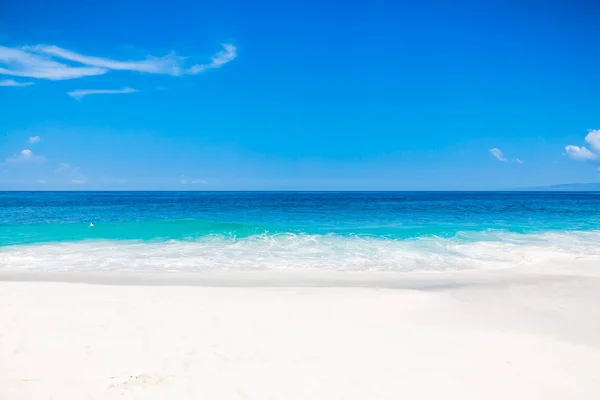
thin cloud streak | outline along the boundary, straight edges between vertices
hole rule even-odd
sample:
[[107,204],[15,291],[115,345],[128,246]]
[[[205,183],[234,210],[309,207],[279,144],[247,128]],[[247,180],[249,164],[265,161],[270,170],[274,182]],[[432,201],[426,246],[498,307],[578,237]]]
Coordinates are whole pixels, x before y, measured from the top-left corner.
[[511,163],[523,164],[523,161],[519,158],[513,158],[509,162],[509,159],[504,155],[503,151],[498,148],[492,148],[488,150],[491,153],[493,157],[502,162],[506,163],[513,162]]
[[494,157],[498,160],[504,162],[508,162],[508,161],[504,156],[503,152],[498,148],[491,148],[493,149],[489,149],[489,151],[492,155]]
[[73,167],[67,163],[59,163],[57,168],[53,171],[58,181],[73,184],[86,184],[88,181],[88,177],[82,173],[79,167]]
[[138,61],[119,61],[106,58],[83,55],[57,46],[53,46],[37,45],[39,46],[28,47],[25,49],[37,53],[41,53],[66,60],[75,62],[86,65],[103,68],[110,70],[125,70],[159,74],[180,75],[181,71],[180,64],[184,59],[176,56],[173,51],[164,57],[157,57],[149,56],[146,60]]
[[71,169],[71,165],[67,163],[59,163],[57,168],[54,171],[54,173],[61,173],[65,171],[67,171]]
[[[211,57],[211,62],[206,64],[196,64],[189,68],[183,66],[186,57],[177,56],[174,51],[162,57],[149,56],[145,59],[138,61],[120,61],[102,57],[89,56],[53,45],[41,45],[12,48],[0,46],[0,75],[4,75],[51,80],[62,80],[73,79],[104,74],[112,70],[131,71],[146,73],[176,76],[185,75],[194,75],[209,69],[218,68],[236,58],[236,47],[230,44],[222,44],[223,49]],[[81,64],[81,66],[70,66],[55,59]]]
[[44,56],[30,53],[21,49],[16,49],[0,46],[0,65],[4,65],[7,67],[0,67],[0,75],[6,75],[31,78],[53,80],[63,80],[79,78],[89,76],[101,75],[107,72],[109,69],[93,67],[72,67],[56,61]]
[[34,83],[32,82],[16,82],[15,80],[9,79],[8,80],[4,80],[0,81],[0,87],[24,87],[34,85]]
[[222,44],[223,50],[221,51],[211,58],[211,63],[207,64],[201,64],[195,65],[188,69],[187,72],[189,74],[197,74],[202,72],[208,69],[212,69],[219,68],[223,65],[233,60],[237,57],[237,51],[236,47],[230,44]]
[[184,185],[193,184],[206,184],[207,182],[207,181],[202,179],[190,180],[185,177],[185,175],[181,175],[179,180],[180,184]]
[[70,96],[79,101],[81,101],[84,97],[89,95],[106,94],[118,94],[135,93],[140,91],[135,89],[125,87],[127,88],[118,89],[114,90],[102,89],[78,90],[66,93]]

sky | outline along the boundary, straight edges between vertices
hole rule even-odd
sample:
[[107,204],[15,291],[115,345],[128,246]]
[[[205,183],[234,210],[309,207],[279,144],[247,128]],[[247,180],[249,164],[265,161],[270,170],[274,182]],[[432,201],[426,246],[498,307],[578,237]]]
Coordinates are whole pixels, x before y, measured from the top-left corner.
[[598,37],[599,2],[591,0],[509,1],[285,1],[58,1],[4,0],[0,4],[0,190],[488,190],[600,181],[600,42]]

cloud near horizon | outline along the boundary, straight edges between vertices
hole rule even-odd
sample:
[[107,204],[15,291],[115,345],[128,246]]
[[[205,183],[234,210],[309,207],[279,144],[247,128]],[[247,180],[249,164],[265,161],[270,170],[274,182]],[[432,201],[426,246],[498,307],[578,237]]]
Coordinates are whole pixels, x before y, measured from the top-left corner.
[[41,163],[45,161],[45,157],[36,155],[29,149],[23,149],[19,154],[12,157],[7,158],[5,161],[6,164],[31,163]]
[[62,162],[64,163],[59,163],[57,167],[54,171],[54,173],[60,181],[65,181],[70,184],[86,184],[88,181],[88,177],[83,173],[79,167],[72,167],[70,164]]
[[140,91],[132,88],[125,87],[125,88],[113,90],[96,89],[84,90],[77,90],[69,92],[67,94],[80,102],[85,96],[91,95],[104,94],[118,94],[135,93]]
[[584,146],[579,147],[574,145],[569,145],[565,147],[566,155],[574,160],[581,161],[593,160],[597,158],[597,155],[592,152]]
[[565,154],[574,160],[579,161],[589,161],[598,159],[599,155],[595,152],[600,152],[600,129],[590,129],[584,140],[588,143],[593,151],[592,151],[584,146],[568,145],[565,148]]
[[185,175],[181,175],[179,180],[180,184],[184,185],[193,184],[206,184],[207,182],[206,180],[198,179],[190,180],[185,177]]

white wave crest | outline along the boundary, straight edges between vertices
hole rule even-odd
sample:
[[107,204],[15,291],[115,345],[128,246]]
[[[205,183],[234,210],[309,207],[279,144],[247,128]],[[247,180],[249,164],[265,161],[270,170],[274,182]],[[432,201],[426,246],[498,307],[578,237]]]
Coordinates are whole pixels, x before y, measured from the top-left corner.
[[239,270],[310,269],[337,271],[422,271],[451,270],[543,264],[547,262],[597,262],[600,266],[600,231],[563,233],[521,234],[501,232],[484,232],[458,235],[454,238],[431,237],[406,240],[389,240],[381,238],[345,237],[330,235],[297,235],[293,234],[257,235],[242,239],[211,236],[192,242],[89,241],[0,247],[0,270],[58,271],[98,271],[189,272],[220,269]]

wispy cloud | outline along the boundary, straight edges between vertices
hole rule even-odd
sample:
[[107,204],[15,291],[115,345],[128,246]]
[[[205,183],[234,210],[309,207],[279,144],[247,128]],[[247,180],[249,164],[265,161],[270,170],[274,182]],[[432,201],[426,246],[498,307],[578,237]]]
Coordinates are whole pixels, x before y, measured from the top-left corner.
[[[222,44],[223,49],[211,57],[211,62],[206,64],[197,64],[187,68],[183,65],[186,57],[177,56],[174,51],[162,57],[149,56],[145,59],[137,61],[133,60],[121,61],[102,57],[90,56],[52,45],[41,45],[12,48],[0,46],[0,75],[5,75],[52,80],[64,80],[104,74],[112,70],[127,71],[155,74],[162,74],[176,76],[197,74],[208,69],[218,68],[236,58],[236,47],[230,44]],[[64,62],[80,64],[80,66],[73,66]]]
[[198,179],[190,180],[188,179],[184,176],[186,175],[181,175],[180,178],[180,184],[184,185],[193,184],[205,184],[208,182],[205,180]]
[[76,90],[66,93],[70,96],[79,101],[84,97],[89,95],[104,94],[116,94],[135,93],[140,91],[132,88],[125,87],[125,88],[113,90],[103,89]]
[[5,160],[5,163],[9,164],[26,163],[40,163],[45,161],[45,157],[37,155],[35,155],[32,151],[28,149],[24,149],[17,155],[10,157]]
[[191,74],[197,74],[202,72],[208,69],[218,68],[227,63],[233,60],[237,57],[237,51],[236,47],[230,44],[222,44],[223,50],[217,53],[215,56],[211,57],[211,62],[207,64],[198,64],[193,66],[186,71],[186,73]]
[[88,177],[81,172],[79,167],[76,167],[71,170],[69,175],[71,180],[71,183],[76,184],[86,184],[88,181]]
[[489,149],[489,151],[492,155],[494,157],[498,160],[504,162],[508,162],[508,161],[504,156],[503,152],[498,148],[491,148],[493,149]]
[[0,46],[0,64],[6,67],[0,67],[0,75],[5,75],[34,78],[38,79],[57,80],[73,79],[88,76],[100,75],[109,71],[105,68],[89,67],[73,67],[53,60],[47,56],[31,53],[19,48],[11,48]]
[[145,60],[137,61],[127,60],[129,61],[120,61],[107,58],[83,55],[57,46],[38,45],[23,48],[34,53],[41,53],[48,56],[70,61],[90,66],[102,68],[109,70],[117,70],[134,71],[159,74],[177,75],[181,74],[181,69],[182,57],[178,57],[172,52],[163,57],[158,57],[148,56]]
[[71,169],[71,165],[70,165],[67,163],[59,163],[57,168],[54,171],[54,173],[60,174]]
[[565,147],[566,155],[575,160],[580,161],[584,161],[593,160],[597,158],[596,154],[592,152],[584,146],[579,147],[574,145],[569,145]]
[[[492,155],[493,157],[502,162],[509,163],[509,159],[504,155],[503,151],[498,148],[492,148],[488,150]],[[512,158],[511,162],[519,164],[523,164],[523,161],[519,158]]]
[[64,182],[65,181],[72,184],[84,184],[88,182],[88,177],[82,173],[79,167],[73,167],[67,163],[59,163],[57,167],[53,172],[57,175],[57,179]]
[[34,84],[33,82],[18,82],[14,80],[10,79],[6,80],[1,80],[0,83],[0,87],[21,87],[30,86]]
[[34,144],[39,143],[41,139],[40,136],[31,136],[33,137],[29,137],[28,141],[30,144]]

